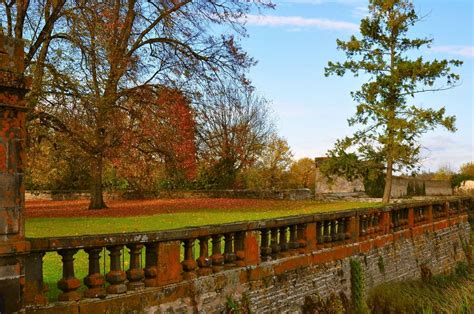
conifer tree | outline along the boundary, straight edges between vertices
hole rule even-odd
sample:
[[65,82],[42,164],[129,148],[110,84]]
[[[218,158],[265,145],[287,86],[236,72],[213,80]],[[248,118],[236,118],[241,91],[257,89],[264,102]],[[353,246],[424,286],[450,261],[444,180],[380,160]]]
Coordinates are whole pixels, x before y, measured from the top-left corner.
[[361,20],[360,29],[361,37],[352,36],[348,41],[337,40],[337,47],[346,53],[347,60],[343,62],[329,62],[325,70],[325,76],[334,75],[342,76],[349,72],[357,76],[361,73],[368,77],[367,83],[362,84],[361,89],[351,93],[352,98],[358,103],[355,115],[348,120],[350,126],[358,125],[361,127],[351,136],[338,141],[332,154],[350,151],[351,147],[355,149],[355,154],[363,161],[381,157],[385,166],[385,187],[383,195],[383,202],[389,202],[393,172],[397,170],[410,169],[419,161],[420,146],[419,141],[421,135],[439,126],[443,126],[450,131],[455,132],[455,117],[446,115],[445,108],[436,109],[416,106],[413,100],[416,94],[444,90],[454,87],[459,80],[459,76],[451,71],[451,67],[461,66],[462,62],[458,60],[426,60],[421,56],[413,59],[413,50],[417,50],[425,46],[429,47],[433,40],[426,38],[410,38],[407,33],[421,19],[417,14],[411,0],[369,0],[369,15]]

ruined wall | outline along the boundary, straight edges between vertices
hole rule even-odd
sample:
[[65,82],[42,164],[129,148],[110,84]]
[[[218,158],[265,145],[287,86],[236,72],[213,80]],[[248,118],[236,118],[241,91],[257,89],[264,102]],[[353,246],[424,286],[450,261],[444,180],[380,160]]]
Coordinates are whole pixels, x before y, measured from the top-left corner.
[[426,196],[446,196],[453,195],[453,191],[451,187],[451,182],[444,180],[424,180],[413,178],[409,178],[395,177],[393,178],[391,196],[394,197],[404,197],[408,196],[407,191],[409,183],[413,185],[417,185],[418,187],[423,188]]
[[419,278],[421,265],[427,267],[435,274],[451,271],[457,262],[467,260],[462,244],[469,239],[470,228],[466,214],[459,217],[443,220],[350,244],[319,248],[310,253],[298,254],[253,266],[236,268],[159,288],[150,288],[137,292],[131,292],[121,296],[111,296],[104,300],[92,299],[74,302],[55,304],[48,307],[29,308],[26,312],[37,313],[130,313],[134,311],[138,313],[221,313],[233,303],[249,309],[253,313],[300,313],[306,296],[317,294],[323,298],[333,294],[339,295],[343,294],[349,299],[351,295],[350,278],[350,259],[359,259],[364,269],[367,290],[382,282],[397,280]]
[[[423,190],[426,196],[449,196],[454,194],[450,182],[445,180],[426,180],[411,178],[393,177],[391,195],[392,198],[401,198],[409,196],[408,189],[409,184],[418,186],[418,188]],[[316,169],[315,190],[315,196],[334,193],[345,194],[350,197],[352,192],[365,192],[363,181],[359,179],[353,181],[349,181],[342,177],[335,177],[331,181],[321,174],[319,169]],[[418,193],[415,195],[422,195]]]
[[324,176],[318,168],[316,168],[315,173],[315,195],[329,193],[344,193],[361,192],[365,191],[362,179],[357,179],[353,181],[349,181],[342,177],[336,177],[331,180]]
[[456,189],[455,192],[456,195],[467,195],[474,196],[474,180],[467,180],[463,182],[462,182],[459,188]]

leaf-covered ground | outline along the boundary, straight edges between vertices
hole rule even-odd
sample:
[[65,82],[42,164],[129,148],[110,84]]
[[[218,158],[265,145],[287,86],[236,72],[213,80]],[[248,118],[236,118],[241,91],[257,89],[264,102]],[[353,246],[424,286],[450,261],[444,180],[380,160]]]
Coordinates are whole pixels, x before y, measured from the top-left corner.
[[83,200],[69,201],[26,201],[26,236],[31,237],[62,236],[88,234],[114,233],[159,230],[239,221],[264,219],[327,211],[341,210],[362,207],[377,206],[373,203],[351,202],[338,202],[324,203],[313,201],[290,201],[268,200],[238,199],[171,199],[163,200],[108,201],[109,208],[101,210],[88,210],[88,201]]

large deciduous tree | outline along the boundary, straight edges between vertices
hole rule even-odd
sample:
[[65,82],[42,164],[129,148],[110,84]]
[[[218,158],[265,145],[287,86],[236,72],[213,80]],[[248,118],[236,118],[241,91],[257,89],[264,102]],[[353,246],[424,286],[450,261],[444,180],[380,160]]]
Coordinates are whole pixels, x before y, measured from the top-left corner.
[[[241,50],[235,37],[245,34],[245,30],[241,24],[242,18],[253,6],[272,6],[260,0],[250,1],[224,0],[198,0],[158,1],[122,0],[94,1],[76,0],[68,2],[64,10],[64,22],[55,33],[51,34],[48,53],[44,60],[46,71],[43,76],[44,88],[34,116],[56,131],[64,133],[80,149],[87,153],[91,161],[91,173],[92,183],[90,209],[99,209],[105,207],[102,194],[102,176],[104,161],[116,147],[121,145],[131,127],[134,116],[140,109],[135,102],[128,101],[141,88],[177,84],[183,89],[188,89],[196,84],[224,76],[232,77],[236,80],[246,81],[244,74],[247,68],[254,64],[254,60]],[[219,35],[218,29],[226,32]]]
[[[38,98],[42,91],[42,84],[46,58],[57,27],[64,21],[65,8],[66,0],[2,0],[0,3],[0,31],[4,31],[6,35],[19,40],[23,40],[25,44],[25,71],[32,79],[31,91],[27,96],[28,107],[32,108],[36,105]],[[27,118],[31,118],[30,114]]]
[[314,160],[310,158],[305,157],[297,160],[292,163],[290,167],[290,178],[289,180],[292,188],[308,188],[314,190],[315,186],[316,165]]
[[136,96],[129,100],[141,109],[134,112],[133,118],[120,146],[114,149],[110,159],[116,171],[118,176],[125,178],[129,187],[137,191],[150,190],[157,186],[158,173],[162,173],[161,180],[166,182],[167,187],[175,188],[188,184],[196,178],[197,165],[196,158],[195,127],[194,112],[188,99],[179,90],[162,87],[154,91],[149,88],[145,88],[136,93]]
[[[438,109],[416,106],[413,101],[415,95],[423,92],[444,90],[455,86],[460,76],[451,72],[451,66],[460,66],[463,62],[456,60],[438,60],[426,61],[423,57],[413,58],[413,50],[432,44],[432,39],[422,38],[409,38],[407,32],[420,20],[410,0],[370,0],[368,16],[361,21],[360,27],[361,37],[352,36],[349,41],[337,41],[338,48],[346,53],[347,58],[345,62],[329,62],[325,70],[326,76],[333,75],[343,76],[347,71],[357,75],[362,73],[368,80],[360,90],[350,93],[357,104],[357,112],[349,121],[350,127],[357,124],[362,127],[351,136],[337,142],[335,150],[344,151],[350,147],[354,147],[358,157],[363,160],[382,157],[385,165],[385,187],[382,202],[389,202],[390,198],[393,171],[412,167],[419,159],[420,146],[418,140],[422,134],[440,125],[451,131],[455,131],[455,117],[446,115],[444,107]],[[439,78],[445,81],[440,85],[436,85]]]
[[266,100],[258,95],[246,86],[240,84],[226,83],[225,85],[211,86],[204,94],[196,106],[198,149],[200,159],[206,162],[205,168],[207,175],[206,182],[214,187],[225,188],[230,188],[234,185],[238,172],[244,168],[254,164],[268,141],[273,129],[270,119]]
[[265,188],[269,189],[284,188],[288,186],[289,173],[289,169],[292,163],[293,154],[285,138],[282,138],[275,134],[272,134],[269,141],[261,155],[256,166],[261,169],[265,184]]

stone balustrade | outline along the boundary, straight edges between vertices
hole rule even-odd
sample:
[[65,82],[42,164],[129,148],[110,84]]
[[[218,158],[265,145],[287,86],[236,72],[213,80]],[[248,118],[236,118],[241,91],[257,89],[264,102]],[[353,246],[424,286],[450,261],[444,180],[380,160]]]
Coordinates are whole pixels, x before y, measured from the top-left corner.
[[[109,295],[117,295],[180,282],[225,271],[229,269],[260,264],[297,255],[337,248],[349,243],[362,242],[392,233],[404,232],[416,226],[430,225],[441,219],[447,219],[464,214],[470,204],[470,198],[457,198],[432,202],[405,203],[375,208],[369,208],[295,216],[257,221],[252,221],[152,232],[49,238],[30,238],[31,250],[25,259],[26,285],[25,301],[29,304],[44,304],[48,300],[43,296],[44,286],[42,272],[42,260],[46,252],[56,252],[62,257],[62,278],[56,283],[61,292],[58,301],[76,301],[82,298],[103,298]],[[83,250],[87,253],[89,270],[86,278],[76,278],[74,260],[78,250]],[[100,258],[107,257],[109,268],[101,271]],[[125,249],[129,260],[125,269]]]

